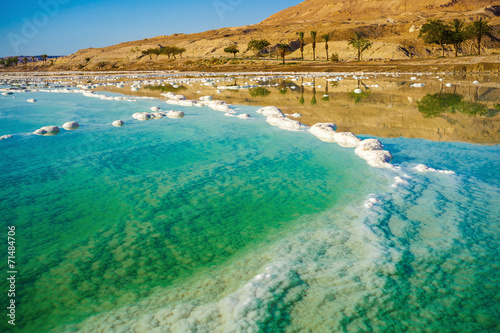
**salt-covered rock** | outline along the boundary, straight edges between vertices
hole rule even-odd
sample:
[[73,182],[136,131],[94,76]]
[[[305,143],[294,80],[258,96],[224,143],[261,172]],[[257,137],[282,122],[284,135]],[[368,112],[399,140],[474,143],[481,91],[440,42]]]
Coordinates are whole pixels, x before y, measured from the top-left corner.
[[333,137],[334,141],[343,147],[357,147],[361,140],[351,132],[336,132]]
[[268,117],[272,115],[284,116],[280,109],[274,106],[266,106],[268,107],[264,107],[256,111],[266,117]]
[[151,111],[156,112],[160,111],[160,107],[156,106],[154,106],[150,108]]
[[147,120],[151,118],[151,114],[146,112],[138,112],[133,114],[132,117],[133,118],[137,120],[143,121]]
[[362,141],[361,141],[357,148],[360,150],[383,150],[384,147],[380,141],[376,139],[366,139]]
[[31,98],[26,101],[30,103],[34,103],[37,101],[35,99]]
[[125,123],[121,120],[117,120],[113,121],[112,125],[116,127],[122,127],[124,124]]
[[309,129],[310,133],[314,135],[321,140],[325,142],[335,142],[334,135],[335,134],[336,134],[337,125],[333,123],[318,123],[314,125]]
[[301,130],[303,125],[299,122],[298,121],[287,118],[283,115],[271,115],[267,117],[266,121],[270,124],[274,126],[276,126],[282,129],[292,131],[299,131]]
[[249,119],[250,117],[250,115],[248,114],[241,114],[237,116],[238,118],[245,119]]
[[198,99],[201,101],[212,101],[213,99],[213,97],[211,96],[203,96]]
[[183,118],[185,115],[185,113],[181,111],[170,111],[166,113],[166,116],[169,118],[176,118],[174,119]]
[[12,135],[2,135],[4,136],[0,136],[0,140],[3,140],[8,139],[12,137]]
[[67,122],[62,125],[62,127],[66,130],[75,130],[79,128],[79,124],[76,122]]
[[150,114],[150,118],[153,119],[162,119],[164,115],[162,112],[154,112]]
[[45,126],[41,128],[32,133],[36,135],[50,136],[57,135],[60,131],[59,127],[55,126]]
[[383,150],[384,147],[379,140],[375,139],[366,139],[359,143],[358,147],[355,150],[356,155],[366,160],[369,165],[373,167],[384,168],[390,168],[394,167],[389,162],[393,159],[392,155],[389,151]]
[[179,100],[179,104],[177,105],[184,106],[193,106],[195,105],[195,101],[189,100]]

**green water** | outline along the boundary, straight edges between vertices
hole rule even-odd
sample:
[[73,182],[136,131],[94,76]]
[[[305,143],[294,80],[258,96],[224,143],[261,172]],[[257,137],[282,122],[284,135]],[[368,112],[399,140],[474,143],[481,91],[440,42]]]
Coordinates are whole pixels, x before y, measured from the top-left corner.
[[[5,120],[0,129],[14,131],[15,137],[1,142],[0,208],[3,215],[3,225],[16,225],[18,284],[17,324],[13,332],[45,332],[146,298],[156,291],[179,285],[195,276],[210,274],[231,262],[258,249],[288,230],[293,230],[302,216],[320,213],[369,193],[363,180],[372,176],[373,171],[350,151],[320,142],[306,133],[290,133],[269,127],[262,119],[229,119],[210,109],[184,108],[187,117],[178,120],[166,119],[138,122],[130,118],[132,113],[146,110],[159,102],[94,101],[80,95],[32,94],[39,102],[26,108],[23,96],[15,100],[2,100],[0,109]],[[63,131],[55,137],[41,137],[21,134],[46,125],[59,125],[68,120],[78,121],[82,126],[76,131]],[[123,128],[114,128],[109,123],[120,118],[127,121]],[[211,297],[219,297],[215,291]]]

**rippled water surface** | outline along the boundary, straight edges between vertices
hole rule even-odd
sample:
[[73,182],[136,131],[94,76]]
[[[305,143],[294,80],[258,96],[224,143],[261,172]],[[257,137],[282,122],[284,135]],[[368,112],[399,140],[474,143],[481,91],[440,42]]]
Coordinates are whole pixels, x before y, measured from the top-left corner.
[[[187,113],[183,119],[133,120],[130,115],[159,104],[164,110],[172,108],[156,100],[105,101],[76,94],[53,94],[38,92],[0,98],[0,134],[15,134],[12,138],[0,141],[0,207],[3,227],[16,225],[18,283],[16,328],[4,326],[11,332],[127,331],[136,332],[267,332],[330,331],[439,332],[498,331],[500,314],[500,238],[500,147],[398,138],[380,139],[394,155],[393,163],[401,170],[372,169],[351,149],[320,141],[307,132],[291,133],[268,125],[255,107],[235,107],[238,112],[250,113],[252,119],[231,118],[208,108],[174,107]],[[46,125],[61,125],[67,121],[78,121],[81,128],[47,137],[26,134]],[[455,171],[455,175],[436,172],[420,173],[412,168],[422,163],[436,169]],[[116,118],[126,122],[120,129],[110,125]],[[25,103],[31,97],[38,99],[36,103]]]

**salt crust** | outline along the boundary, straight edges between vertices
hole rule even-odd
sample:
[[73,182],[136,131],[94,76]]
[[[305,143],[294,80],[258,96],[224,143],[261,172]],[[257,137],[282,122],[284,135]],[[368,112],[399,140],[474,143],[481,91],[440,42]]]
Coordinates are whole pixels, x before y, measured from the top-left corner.
[[257,113],[259,113],[266,117],[267,117],[266,121],[273,126],[276,126],[282,129],[290,131],[300,131],[305,129],[305,125],[301,124],[299,121],[288,118],[281,112],[281,110],[276,107],[272,106],[268,106],[258,110]]
[[424,173],[431,172],[435,172],[445,174],[455,175],[456,174],[454,171],[448,170],[439,170],[432,168],[429,167],[423,164],[420,164],[412,168],[419,172]]
[[36,130],[33,134],[38,135],[48,136],[52,136],[58,134],[60,131],[59,127],[55,126],[45,126],[41,128]]
[[77,130],[75,129],[79,128],[79,124],[77,122],[71,121],[73,122],[67,122],[62,125],[62,127],[66,130]]

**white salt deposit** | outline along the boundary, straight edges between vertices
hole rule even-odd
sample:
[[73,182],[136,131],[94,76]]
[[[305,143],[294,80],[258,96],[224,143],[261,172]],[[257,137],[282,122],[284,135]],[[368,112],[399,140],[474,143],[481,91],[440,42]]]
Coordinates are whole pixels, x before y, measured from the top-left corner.
[[366,160],[369,165],[373,167],[384,168],[390,168],[394,167],[389,163],[392,159],[392,155],[389,151],[383,150],[383,146],[378,139],[367,139],[363,140],[355,150],[356,155]]
[[62,125],[62,127],[66,130],[75,130],[79,128],[79,124],[76,122],[67,122]]
[[282,129],[292,131],[301,131],[305,126],[298,121],[287,118],[281,111],[281,110],[276,107],[272,106],[268,106],[260,109],[257,112],[267,117],[266,121],[273,126],[276,126]]
[[122,127],[124,124],[125,123],[121,120],[117,120],[113,121],[112,125],[116,127]]
[[41,128],[32,133],[36,135],[50,136],[57,135],[60,131],[60,129],[56,126],[45,126]]
[[30,103],[34,103],[37,101],[35,99],[31,98],[26,101]]
[[12,135],[2,135],[4,136],[0,136],[0,140],[3,140],[8,139],[12,137]]
[[185,116],[185,113],[181,111],[174,111],[172,110],[168,112],[167,111],[166,116],[169,118],[177,119],[182,118]]
[[435,172],[444,174],[448,174],[452,175],[457,174],[453,171],[447,170],[439,170],[432,168],[429,167],[423,164],[420,164],[416,166],[415,165],[414,169],[419,172],[423,173],[430,172]]
[[317,137],[321,140],[325,142],[335,142],[334,135],[336,132],[337,127],[336,124],[332,123],[318,123],[314,125],[309,129],[309,132]]
[[250,117],[250,115],[245,113],[246,114],[241,114],[237,116],[238,118],[245,119],[249,119]]

